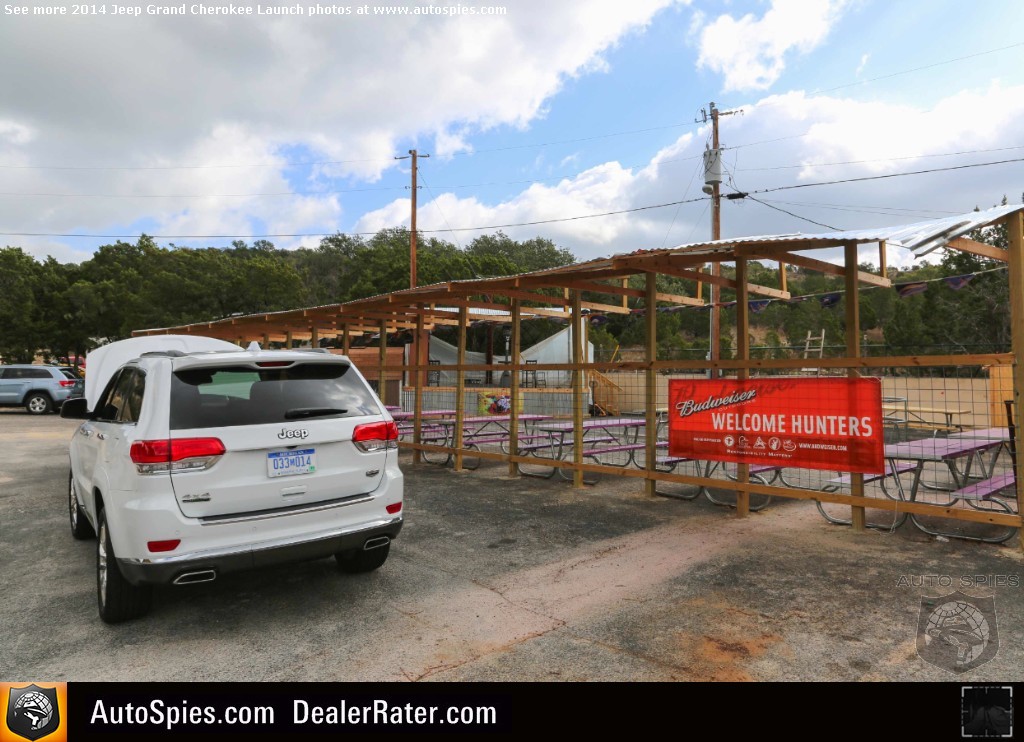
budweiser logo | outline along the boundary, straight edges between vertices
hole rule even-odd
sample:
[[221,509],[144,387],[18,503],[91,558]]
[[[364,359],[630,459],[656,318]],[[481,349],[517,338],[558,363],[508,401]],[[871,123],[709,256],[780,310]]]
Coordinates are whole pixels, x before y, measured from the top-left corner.
[[755,399],[757,392],[754,388],[750,390],[734,392],[726,396],[716,397],[710,394],[706,400],[699,402],[694,399],[689,399],[677,402],[675,406],[680,417],[684,418],[696,413],[734,405]]

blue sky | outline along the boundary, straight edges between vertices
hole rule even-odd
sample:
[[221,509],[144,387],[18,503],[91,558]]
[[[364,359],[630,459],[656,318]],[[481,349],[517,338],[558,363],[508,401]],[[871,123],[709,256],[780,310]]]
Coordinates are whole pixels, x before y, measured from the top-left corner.
[[[279,247],[316,246],[319,234],[372,231],[409,224],[408,161],[393,160],[413,147],[432,156],[421,161],[419,228],[463,245],[485,231],[460,228],[551,220],[550,224],[503,229],[515,238],[549,237],[582,259],[707,239],[710,225],[699,166],[709,129],[693,121],[712,99],[722,109],[744,112],[721,120],[730,189],[750,191],[1024,157],[1024,45],[1019,10],[1011,3],[770,0],[762,2],[523,0],[500,3],[462,2],[463,6],[503,8],[503,14],[463,16],[223,17],[16,17],[0,14],[0,65],[20,72],[0,78],[0,238],[38,255],[79,262],[110,238],[66,236],[158,234],[160,244],[218,246],[264,234]],[[757,196],[789,215],[751,200],[724,204],[724,236],[824,230],[906,223],[996,204],[1004,194],[1018,202],[1024,189],[1021,162],[922,175],[778,191]],[[572,220],[566,218],[633,209],[632,213]],[[641,207],[690,199],[694,202],[654,210]]]

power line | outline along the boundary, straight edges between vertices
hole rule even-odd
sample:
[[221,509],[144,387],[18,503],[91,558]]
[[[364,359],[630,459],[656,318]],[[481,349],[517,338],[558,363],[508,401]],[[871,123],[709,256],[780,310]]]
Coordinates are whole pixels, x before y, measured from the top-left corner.
[[[789,190],[856,182],[861,182],[998,165],[1024,161],[1024,157],[1005,160],[888,174],[782,186],[747,192],[746,196]],[[517,223],[418,231],[426,233],[487,230],[540,225],[575,221],[594,218],[632,213],[707,200],[701,197],[599,213]],[[309,237],[326,236],[342,233],[336,232],[319,232],[313,233],[246,235],[149,235],[153,237],[163,239],[223,239],[240,238],[245,239]],[[0,236],[85,238],[108,239],[131,239],[140,235],[115,235],[15,232],[0,232]],[[372,235],[376,232],[344,233],[352,236]]]
[[744,198],[748,198],[760,204],[769,208],[783,213],[800,220],[836,231],[843,231],[842,228],[836,227],[804,217],[782,208],[778,207],[749,195],[745,194]]

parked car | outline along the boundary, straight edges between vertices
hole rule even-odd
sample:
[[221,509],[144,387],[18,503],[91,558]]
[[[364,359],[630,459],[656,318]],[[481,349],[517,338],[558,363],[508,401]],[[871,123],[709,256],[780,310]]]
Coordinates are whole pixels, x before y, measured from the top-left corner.
[[[128,352],[124,349],[152,347],[157,338],[138,338],[105,346],[106,356],[90,360],[90,380],[107,368],[109,379],[93,397],[67,401],[61,415],[84,420],[71,440],[68,503],[72,535],[79,540],[97,535],[97,592],[100,618],[111,624],[147,613],[154,585],[184,585],[211,581],[228,572],[284,562],[334,556],[344,572],[367,572],[383,565],[403,523],[403,476],[397,464],[397,428],[391,416],[349,359],[315,350],[244,350],[223,342],[224,350]],[[111,360],[118,356],[138,356],[114,368]],[[189,347],[204,339],[185,338]]]
[[30,414],[45,414],[60,408],[66,400],[83,394],[84,384],[82,380],[71,377],[58,367],[52,366],[19,364],[0,366],[0,406],[24,407]]

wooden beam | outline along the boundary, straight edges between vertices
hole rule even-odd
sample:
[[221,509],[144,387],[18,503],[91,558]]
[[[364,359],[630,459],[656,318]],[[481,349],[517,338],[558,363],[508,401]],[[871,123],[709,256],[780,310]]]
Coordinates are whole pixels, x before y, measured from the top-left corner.
[[[747,282],[747,259],[738,256],[735,263],[736,281],[737,285],[736,294],[736,304],[737,360],[744,362],[750,359],[749,345],[749,298]],[[743,518],[749,516],[750,498],[749,491],[741,490],[736,491],[736,512],[738,517]],[[737,481],[742,485],[749,484],[749,464],[742,463],[737,465]],[[737,369],[737,380],[741,382],[749,379],[749,370],[745,366]]]
[[950,248],[995,260],[1002,262],[1008,262],[1008,251],[1001,248],[983,243],[964,237],[960,237],[949,240],[948,247]]
[[[422,443],[422,417],[423,387],[427,377],[423,370],[414,372],[415,387],[414,392],[413,442],[417,444]],[[414,342],[414,365],[419,366],[427,365],[429,361],[429,333],[424,330],[424,317],[423,313],[418,313]],[[414,465],[421,463],[421,453],[420,449],[414,449],[413,460]]]
[[779,261],[780,283],[780,289],[785,292],[788,292],[788,286],[787,265],[784,261]]
[[[646,261],[646,265],[654,272],[711,284],[726,288],[737,289],[737,281],[723,276],[705,273],[672,265],[669,256],[663,256],[661,260],[655,261]],[[788,300],[791,296],[788,291],[783,291],[777,288],[761,286],[754,284],[747,284],[748,292],[780,299]]]
[[[629,289],[624,283],[629,279],[623,279],[623,286],[614,286],[586,280],[564,280],[556,278],[544,278],[534,281],[530,281],[530,285],[540,286],[547,285],[580,289],[586,291],[611,295],[620,295],[626,297],[644,298],[646,294],[645,290]],[[693,297],[664,293],[658,293],[657,297],[659,301],[681,304],[691,305],[704,303]],[[588,306],[585,301],[582,306]],[[629,306],[623,306],[628,310]]]
[[466,360],[466,338],[468,322],[468,311],[467,307],[460,307],[460,321],[458,333],[457,358],[455,410],[456,410],[453,438],[453,444],[456,450],[454,461],[454,468],[456,472],[462,472],[463,455],[461,451],[463,447],[463,422],[465,415],[465,372],[464,368]]
[[[749,257],[756,259],[783,260],[790,264],[829,275],[845,276],[847,268],[798,254],[781,251],[770,251],[759,248],[758,252]],[[855,263],[851,270],[860,283],[882,287],[891,287],[892,283],[888,278],[871,273],[857,270]]]
[[[582,368],[584,348],[583,339],[583,323],[581,309],[580,290],[574,288],[571,293],[571,314],[572,362],[574,367],[572,388],[573,404],[573,462],[579,466],[583,461],[583,409],[585,402],[585,375]],[[583,488],[583,470],[576,468],[573,473],[574,488]]]
[[[657,391],[658,373],[654,370],[653,365],[649,365],[645,373],[645,455],[646,469],[649,473],[656,468],[657,446]],[[657,274],[648,271],[645,275],[645,356],[648,364],[653,364],[657,359],[657,288],[656,284]],[[656,496],[657,481],[648,477],[645,481],[645,494],[650,497]]]
[[387,403],[386,396],[386,373],[387,351],[387,324],[383,319],[379,326],[379,377],[378,382],[379,396],[382,402]]
[[[857,273],[854,269],[858,263],[858,247],[856,243],[848,243],[844,249],[844,263],[848,269],[845,278],[845,323],[846,357],[856,359],[861,356],[860,341],[859,306],[859,294],[857,282]],[[866,512],[864,507],[852,506],[851,514],[853,530],[862,532],[866,526]],[[851,494],[857,497],[864,496],[864,474],[855,473],[851,475]],[[859,377],[859,372],[854,368],[850,368],[847,375],[851,378]]]
[[[514,455],[518,450],[518,442],[520,387],[520,373],[518,366],[521,360],[520,356],[521,348],[520,317],[520,300],[512,299],[511,336],[511,364],[509,369],[510,375],[510,410],[509,433],[509,452]],[[508,477],[515,477],[519,475],[518,466],[515,462],[509,461],[508,466]]]
[[[1014,421],[1018,441],[1024,430],[1024,213],[1018,211],[1006,217],[1005,222],[1008,234],[1008,276],[1010,296],[1010,319],[1012,352],[1015,361],[1012,374],[1013,380]],[[1018,443],[1016,480],[1017,512],[1021,513],[1020,507],[1024,501],[1024,488],[1021,477],[1024,472],[1024,456]],[[1024,528],[1019,535],[1019,546],[1024,552]]]
[[887,258],[887,244],[885,240],[880,240],[878,243],[879,257],[879,263],[880,267],[879,274],[883,276],[887,276],[888,269]]

